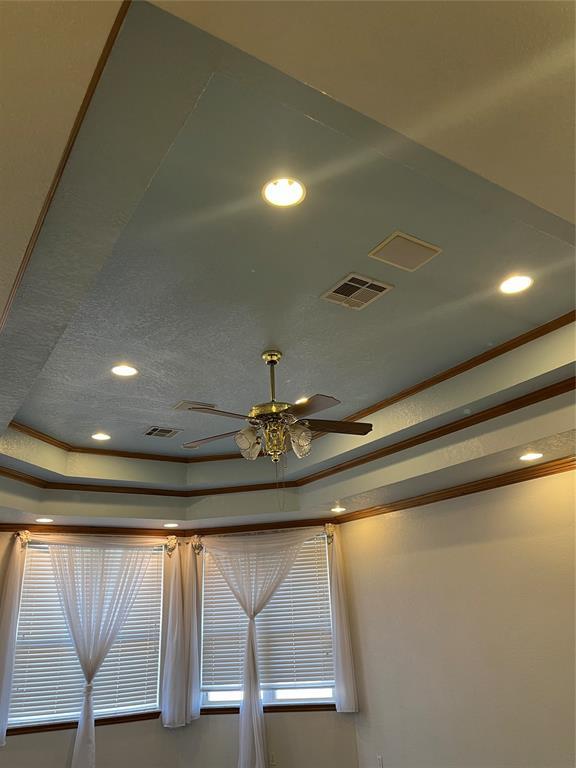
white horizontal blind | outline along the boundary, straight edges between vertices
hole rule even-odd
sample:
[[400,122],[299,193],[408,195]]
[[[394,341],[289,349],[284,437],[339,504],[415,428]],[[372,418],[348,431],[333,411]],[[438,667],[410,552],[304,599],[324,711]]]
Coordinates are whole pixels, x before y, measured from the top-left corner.
[[[69,634],[56,587],[48,546],[28,545],[19,618],[9,721],[9,725],[16,725],[77,719],[80,712],[85,681]],[[159,547],[153,553],[143,582],[127,620],[94,681],[94,704],[96,716],[102,716],[158,709],[160,637],[162,602],[163,552]]]
[[[325,536],[319,536],[304,543],[289,575],[266,607],[257,618],[259,670],[262,690],[331,688],[334,684],[329,586],[326,541]],[[245,649],[246,617],[217,568],[212,558],[207,554],[204,567],[202,684],[203,691],[240,691],[242,687],[242,666]],[[301,698],[313,699],[313,692],[304,692]],[[323,690],[319,698],[324,699],[332,695]],[[207,700],[217,701],[223,698],[210,695]],[[275,696],[282,700],[286,696]]]

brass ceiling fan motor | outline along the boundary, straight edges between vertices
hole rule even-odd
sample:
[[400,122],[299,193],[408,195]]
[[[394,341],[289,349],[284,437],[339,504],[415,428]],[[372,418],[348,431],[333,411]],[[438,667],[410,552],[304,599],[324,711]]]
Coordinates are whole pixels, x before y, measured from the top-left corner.
[[233,436],[244,458],[254,460],[262,453],[269,456],[275,464],[291,447],[297,458],[303,458],[310,453],[313,433],[336,433],[354,435],[364,435],[372,430],[371,424],[348,421],[335,421],[312,419],[306,418],[312,414],[340,404],[339,400],[331,396],[317,394],[297,404],[290,403],[276,400],[275,368],[282,358],[282,353],[277,350],[268,350],[263,353],[262,357],[269,369],[270,393],[270,401],[253,405],[247,415],[218,410],[207,406],[197,406],[189,410],[248,421],[248,426],[237,432],[230,432],[186,443],[182,447],[194,449],[212,441]]

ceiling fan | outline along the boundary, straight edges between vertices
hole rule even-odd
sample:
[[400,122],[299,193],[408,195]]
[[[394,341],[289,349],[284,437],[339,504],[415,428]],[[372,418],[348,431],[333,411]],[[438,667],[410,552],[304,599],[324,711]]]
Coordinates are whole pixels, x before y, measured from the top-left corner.
[[243,457],[253,461],[262,453],[271,457],[272,462],[278,462],[281,456],[289,451],[291,447],[297,457],[301,459],[310,453],[313,433],[336,433],[354,435],[367,435],[372,429],[372,424],[344,421],[309,419],[310,415],[337,405],[341,402],[332,396],[317,394],[297,404],[293,404],[276,400],[275,382],[275,368],[283,354],[276,350],[268,350],[261,355],[269,368],[270,378],[270,401],[252,406],[248,415],[218,410],[208,406],[195,406],[190,408],[191,411],[206,413],[248,421],[248,426],[238,431],[229,432],[185,443],[184,448],[194,449],[213,441],[233,436]]

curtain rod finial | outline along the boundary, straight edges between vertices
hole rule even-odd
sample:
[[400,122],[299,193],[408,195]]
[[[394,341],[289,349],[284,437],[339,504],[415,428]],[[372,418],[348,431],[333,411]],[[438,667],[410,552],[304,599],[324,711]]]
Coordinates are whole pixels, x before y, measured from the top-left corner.
[[23,548],[27,546],[31,539],[31,535],[30,531],[26,530],[20,530],[15,535],[19,540],[22,547]]
[[324,527],[328,544],[332,544],[334,538],[335,526],[333,523],[326,523]]
[[193,535],[191,538],[191,545],[196,555],[199,556],[203,550],[202,538],[198,535]]
[[178,539],[175,535],[171,535],[166,537],[166,554],[170,557],[176,548],[178,544]]

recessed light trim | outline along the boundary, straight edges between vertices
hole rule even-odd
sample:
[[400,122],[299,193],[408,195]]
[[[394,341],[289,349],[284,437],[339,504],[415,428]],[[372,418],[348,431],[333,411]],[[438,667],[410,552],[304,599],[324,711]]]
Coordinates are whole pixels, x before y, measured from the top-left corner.
[[99,441],[106,441],[111,439],[111,437],[109,434],[102,432],[97,432],[91,435],[92,439]]
[[543,457],[543,454],[539,452],[528,452],[519,457],[521,461],[533,461],[539,459]]
[[347,511],[346,510],[346,508],[342,506],[339,502],[336,502],[335,506],[331,508],[331,511],[335,513],[339,513]]
[[112,367],[111,372],[115,375],[121,377],[131,377],[138,374],[138,369],[130,365],[126,364],[119,364]]
[[533,286],[534,279],[527,275],[512,275],[501,282],[499,288],[502,293],[507,294],[514,294],[522,292]]
[[307,403],[309,399],[308,397],[301,397],[295,401],[295,405],[298,405]]
[[294,178],[278,178],[270,181],[265,184],[262,190],[262,195],[265,201],[271,205],[279,207],[288,207],[300,204],[304,199],[306,195],[306,189],[303,183]]
[[54,519],[46,517],[36,518],[35,522],[43,524],[52,523]]
[[167,523],[162,526],[165,528],[178,528],[180,524],[176,523]]

